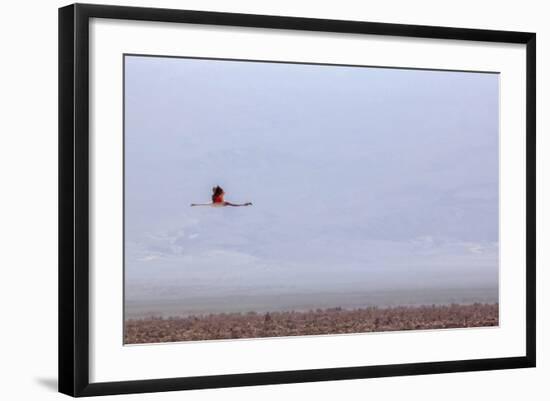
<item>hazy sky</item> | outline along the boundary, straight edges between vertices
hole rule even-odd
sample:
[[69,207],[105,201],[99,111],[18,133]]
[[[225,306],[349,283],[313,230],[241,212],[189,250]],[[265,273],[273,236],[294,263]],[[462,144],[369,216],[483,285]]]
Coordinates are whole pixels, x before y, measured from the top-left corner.
[[[180,289],[188,294],[244,288],[275,292],[310,290],[331,288],[478,285],[497,285],[498,275],[498,118],[499,78],[497,74],[345,67],[127,56],[125,60],[125,221],[127,295],[135,288],[153,286]],[[255,203],[247,208],[190,208],[190,202],[209,202],[213,185],[224,187],[227,201]]]

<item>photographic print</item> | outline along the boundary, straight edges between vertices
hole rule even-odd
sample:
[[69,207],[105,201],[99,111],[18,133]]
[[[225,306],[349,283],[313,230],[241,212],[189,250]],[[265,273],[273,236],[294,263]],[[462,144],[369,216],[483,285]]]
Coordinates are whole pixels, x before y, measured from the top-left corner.
[[460,71],[135,55],[124,55],[124,344],[135,344],[443,329],[499,326],[499,73]]

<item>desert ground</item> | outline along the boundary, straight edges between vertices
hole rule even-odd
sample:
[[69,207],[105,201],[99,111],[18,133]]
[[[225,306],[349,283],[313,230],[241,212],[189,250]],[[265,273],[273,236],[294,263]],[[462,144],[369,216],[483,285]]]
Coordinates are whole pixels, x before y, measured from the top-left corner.
[[463,305],[459,304],[443,305],[408,306],[389,307],[385,308],[371,307],[351,309],[344,309],[339,307],[304,311],[229,313],[210,314],[179,317],[154,317],[125,320],[124,344],[132,344],[231,339],[314,335],[433,329],[461,328],[495,326],[499,325],[499,310],[498,303],[475,303]]

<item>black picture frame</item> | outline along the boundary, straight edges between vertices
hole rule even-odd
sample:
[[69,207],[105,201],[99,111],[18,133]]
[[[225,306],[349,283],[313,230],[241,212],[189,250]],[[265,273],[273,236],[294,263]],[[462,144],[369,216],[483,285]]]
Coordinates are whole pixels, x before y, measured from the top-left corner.
[[[350,379],[534,367],[536,363],[536,315],[535,294],[536,266],[535,254],[536,216],[535,126],[536,116],[536,33],[425,26],[243,14],[82,4],[74,4],[59,9],[59,295],[59,391],[72,396],[84,396],[197,389]],[[524,356],[488,359],[461,360],[374,366],[357,366],[338,368],[268,372],[93,383],[89,379],[89,265],[89,181],[88,102],[89,20],[99,18],[280,29],[476,41],[525,44],[526,48],[526,199],[526,318],[526,352]]]

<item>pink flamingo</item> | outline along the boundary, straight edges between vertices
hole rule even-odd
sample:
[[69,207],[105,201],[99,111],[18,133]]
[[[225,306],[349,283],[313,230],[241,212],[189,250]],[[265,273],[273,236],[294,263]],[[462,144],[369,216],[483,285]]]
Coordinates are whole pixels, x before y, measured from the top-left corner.
[[238,207],[243,206],[251,206],[252,204],[251,202],[247,202],[242,204],[236,204],[225,201],[224,200],[225,191],[219,186],[213,187],[212,202],[204,204],[198,204],[192,203],[190,206],[194,207],[195,206],[223,207],[228,206]]

